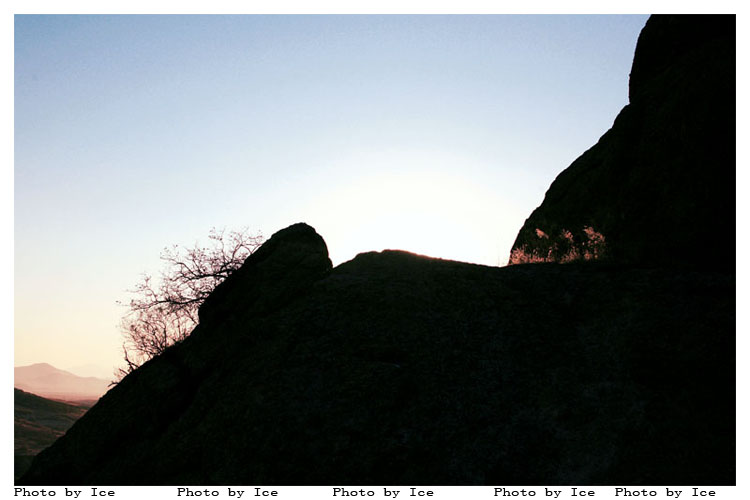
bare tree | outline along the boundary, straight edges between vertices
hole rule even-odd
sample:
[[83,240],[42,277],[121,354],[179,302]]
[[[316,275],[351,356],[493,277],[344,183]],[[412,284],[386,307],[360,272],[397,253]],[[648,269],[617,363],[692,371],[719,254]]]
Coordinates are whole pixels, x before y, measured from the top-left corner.
[[193,248],[181,247],[174,245],[163,250],[160,257],[165,266],[156,282],[147,274],[130,292],[136,295],[128,304],[129,311],[122,319],[121,328],[124,339],[123,350],[126,367],[119,369],[117,375],[120,379],[150,359],[160,354],[169,346],[186,338],[198,322],[198,308],[215,287],[241,266],[245,259],[260,246],[263,240],[261,234],[251,235],[246,228],[236,231],[218,230],[214,228],[209,233],[210,247],[201,247],[196,243]]

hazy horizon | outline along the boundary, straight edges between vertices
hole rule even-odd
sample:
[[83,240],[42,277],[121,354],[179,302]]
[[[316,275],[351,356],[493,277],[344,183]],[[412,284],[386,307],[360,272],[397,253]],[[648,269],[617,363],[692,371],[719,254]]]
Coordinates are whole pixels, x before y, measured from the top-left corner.
[[366,251],[396,248],[436,257],[490,265],[505,265],[517,232],[556,176],[606,132],[627,100],[628,76],[638,35],[647,15],[529,16],[15,16],[15,237],[15,366],[46,362],[60,369],[93,363],[113,367],[121,364],[119,321],[127,309],[117,306],[144,272],[159,274],[159,252],[167,245],[205,242],[210,227],[248,228],[267,237],[290,224],[307,221],[326,241],[334,266]]

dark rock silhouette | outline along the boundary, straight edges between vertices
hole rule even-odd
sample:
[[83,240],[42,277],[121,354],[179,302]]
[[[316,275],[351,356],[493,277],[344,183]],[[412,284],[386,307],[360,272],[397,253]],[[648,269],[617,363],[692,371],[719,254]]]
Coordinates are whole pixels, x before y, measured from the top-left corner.
[[542,260],[561,261],[572,255],[582,257],[591,241],[585,229],[594,230],[606,239],[605,257],[620,262],[650,266],[671,266],[734,269],[735,262],[735,16],[684,16],[652,16],[640,34],[630,76],[630,102],[620,113],[613,126],[597,143],[560,174],[551,185],[541,206],[532,213],[518,234],[511,253],[511,263]]
[[[734,278],[718,273],[638,270],[595,263],[547,264],[493,268],[425,258],[402,252],[365,253],[303,286],[280,307],[258,307],[259,294],[229,285],[226,300],[236,304],[235,311],[209,326],[200,325],[189,339],[141,367],[108,393],[51,448],[38,455],[23,484],[731,484],[734,480]],[[304,260],[312,269],[325,267],[327,256]],[[276,252],[287,253],[285,240],[275,235]],[[317,237],[308,227],[307,241]]]
[[332,266],[324,240],[311,227],[301,223],[289,227],[275,234],[255,252],[249,256],[244,265],[216,287],[199,309],[199,322],[204,326],[233,319],[236,314],[250,315],[267,313],[271,309],[282,306],[300,292],[329,272]]
[[[643,233],[628,233],[628,225],[609,225],[640,213],[642,200],[678,187],[656,183],[664,172],[630,167],[651,148],[672,159],[662,143],[698,127],[689,108],[675,128],[655,142],[640,134],[661,134],[659,125],[630,122],[628,107],[617,120],[628,128],[627,141],[610,131],[590,155],[607,159],[586,168],[573,166],[559,177],[547,197],[559,204],[559,216],[540,207],[529,220],[555,220],[556,227],[574,229],[573,222],[602,232],[620,227],[633,242],[615,233],[605,234],[610,261],[551,263],[494,268],[428,258],[398,251],[362,254],[332,270],[323,239],[302,223],[277,233],[211,295],[200,311],[200,324],[189,338],[136,370],[110,391],[59,440],[37,456],[21,484],[354,485],[397,484],[469,485],[496,484],[730,485],[735,483],[735,278],[726,265],[676,267],[665,261],[670,242],[648,243]],[[641,47],[649,40],[672,39],[702,18],[683,24],[679,17],[650,20],[636,52],[635,101],[659,94],[658,80],[672,87],[676,81],[661,76],[680,50]],[[618,185],[647,192],[630,207],[624,195],[584,204],[566,192],[609,189],[613,180],[587,172],[599,169],[618,174]],[[682,190],[714,190],[700,199],[713,201],[712,213],[724,213],[728,188],[718,180],[696,187],[692,176],[675,181]],[[730,85],[725,83],[694,97],[693,110],[711,107],[700,100],[725,100],[715,94]],[[650,110],[644,117],[666,119],[684,111]],[[704,124],[728,129],[726,113]],[[601,251],[594,236],[580,253]],[[674,257],[690,265],[699,251],[687,250],[692,257]],[[714,68],[704,77],[710,80],[727,68]],[[733,238],[733,230],[712,243]],[[730,160],[724,150],[714,157]]]

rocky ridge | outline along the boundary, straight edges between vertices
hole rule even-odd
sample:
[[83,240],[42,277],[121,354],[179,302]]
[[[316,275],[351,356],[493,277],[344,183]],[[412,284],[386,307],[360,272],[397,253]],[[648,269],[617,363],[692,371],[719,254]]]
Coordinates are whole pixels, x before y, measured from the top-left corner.
[[[328,261],[323,252],[300,268],[273,255],[294,255],[304,241],[321,240],[307,225],[273,235],[276,251],[245,266],[287,268],[289,275],[275,278],[299,284],[284,303],[272,308],[251,287],[227,285],[225,301],[236,304],[234,310],[197,327],[192,336],[131,374],[107,394],[51,448],[41,453],[21,482],[32,484],[601,484],[730,484],[734,479],[734,368],[731,362],[734,342],[734,278],[725,274],[634,269],[598,263],[542,264],[496,268],[426,258],[399,251],[366,253],[319,276]],[[318,279],[311,278],[302,269],[314,269]]]

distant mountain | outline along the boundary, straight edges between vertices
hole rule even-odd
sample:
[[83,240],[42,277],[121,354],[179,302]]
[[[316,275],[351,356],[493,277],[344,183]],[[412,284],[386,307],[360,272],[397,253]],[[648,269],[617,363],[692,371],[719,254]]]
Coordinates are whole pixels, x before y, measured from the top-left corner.
[[100,365],[91,363],[62,368],[66,371],[82,377],[94,377],[104,379],[109,379],[113,378],[114,369],[110,368],[108,369]]
[[108,390],[109,380],[92,377],[80,377],[69,372],[54,367],[46,363],[40,363],[27,366],[15,367],[14,372],[15,379],[14,387],[48,398],[69,401],[96,401]]
[[50,445],[70,428],[74,422],[86,412],[87,407],[68,404],[43,398],[18,389],[14,389],[14,433],[15,477],[19,477],[29,466],[33,457],[43,449]]

